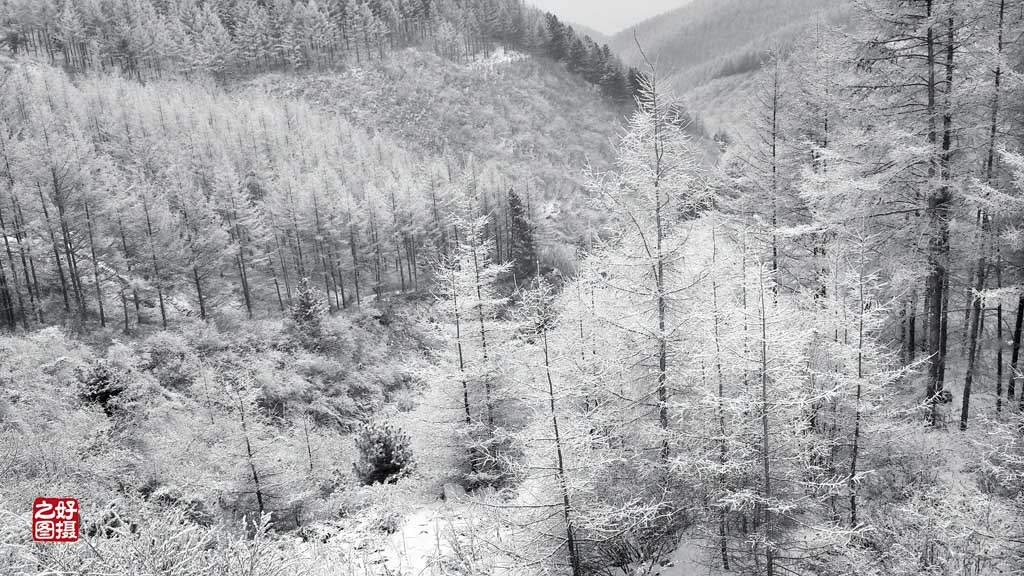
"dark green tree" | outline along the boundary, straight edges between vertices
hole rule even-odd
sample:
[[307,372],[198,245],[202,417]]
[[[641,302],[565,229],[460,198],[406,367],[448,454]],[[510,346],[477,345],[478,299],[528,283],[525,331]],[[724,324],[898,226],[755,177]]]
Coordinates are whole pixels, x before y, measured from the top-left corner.
[[570,31],[554,14],[548,13],[545,14],[548,36],[550,38],[547,45],[547,51],[549,56],[556,61],[566,61],[569,55],[569,50],[572,39],[572,35]]
[[511,187],[508,193],[509,212],[511,217],[511,237],[510,241],[511,249],[510,254],[513,264],[513,271],[516,279],[521,282],[535,275],[537,258],[532,229],[522,198]]
[[411,449],[411,441],[407,434],[386,422],[372,421],[361,425],[355,436],[355,444],[358,454],[358,460],[353,463],[354,472],[361,482],[368,485],[379,483],[393,483],[412,471],[415,465]]
[[569,47],[568,63],[567,64],[569,71],[575,74],[581,74],[586,75],[589,62],[589,55],[586,46],[581,38],[573,35]]

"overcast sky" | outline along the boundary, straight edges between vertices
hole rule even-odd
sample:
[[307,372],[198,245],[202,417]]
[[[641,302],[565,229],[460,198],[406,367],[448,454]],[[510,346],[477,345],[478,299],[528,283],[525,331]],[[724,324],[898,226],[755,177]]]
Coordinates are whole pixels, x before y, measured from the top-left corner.
[[528,0],[531,4],[553,13],[562,19],[588,26],[606,34],[613,34],[631,25],[684,4],[688,0]]

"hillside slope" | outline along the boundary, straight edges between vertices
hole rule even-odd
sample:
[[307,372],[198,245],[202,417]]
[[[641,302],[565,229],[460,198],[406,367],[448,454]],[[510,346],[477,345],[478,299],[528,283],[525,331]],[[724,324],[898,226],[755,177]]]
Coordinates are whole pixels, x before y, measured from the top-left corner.
[[416,49],[398,51],[393,58],[376,68],[307,75],[270,74],[241,85],[240,92],[267,93],[287,99],[297,98],[373,132],[380,132],[425,156],[462,165],[471,157],[480,164],[478,176],[487,202],[499,203],[510,186],[529,196],[538,217],[559,212],[566,217],[538,222],[540,234],[551,244],[572,244],[581,238],[589,221],[602,222],[583,192],[583,168],[589,164],[600,170],[609,168],[628,108],[601,96],[597,89],[550,60],[501,50],[468,64],[459,64]]
[[[775,46],[785,46],[817,19],[832,20],[839,18],[846,11],[838,0],[696,0],[684,6],[637,24],[635,32],[650,60],[668,66],[663,72],[673,77],[678,88],[687,88],[701,84],[719,75],[746,71],[744,57],[750,56],[749,66],[756,66],[758,54]],[[611,45],[629,64],[640,66],[643,61],[634,40],[634,27],[614,35]]]
[[[771,50],[785,52],[798,36],[816,23],[841,24],[848,21],[851,7],[839,0],[695,0],[685,6],[644,21],[635,27],[636,35],[649,59],[658,67],[661,77],[669,82],[679,96],[685,96],[687,106],[703,120],[711,131],[734,126],[750,92],[750,79]],[[640,67],[645,65],[634,38],[634,27],[614,35],[609,46],[629,64]]]
[[[80,495],[92,531],[114,514],[141,523],[167,507],[185,506],[195,522],[238,526],[260,513],[274,513],[276,530],[299,529],[351,509],[350,523],[375,525],[384,488],[355,488],[351,433],[365,420],[388,414],[414,435],[413,450],[425,462],[402,505],[433,497],[455,472],[434,429],[417,433],[417,426],[436,422],[436,407],[419,400],[436,344],[421,309],[422,298],[433,289],[432,268],[450,249],[451,225],[493,209],[488,234],[507,257],[511,224],[507,188],[526,192],[543,264],[572,263],[572,248],[592,211],[580,189],[584,163],[607,167],[624,113],[558,64],[502,51],[461,64],[408,48],[374,66],[335,73],[271,73],[237,83],[174,79],[142,83],[101,72],[79,77],[30,58],[0,55],[0,149],[4,159],[0,182],[5,249],[0,258],[11,334],[0,337],[0,446],[48,446],[33,457],[18,452],[0,467],[0,516],[10,519],[27,511],[44,483],[61,493]],[[0,572],[5,572],[7,534],[0,533]]]
[[353,123],[390,134],[428,154],[471,154],[483,160],[543,161],[555,165],[580,164],[588,159],[606,163],[612,156],[613,139],[628,109],[608,103],[593,87],[566,72],[563,67],[542,59],[500,50],[469,65],[462,65],[413,49],[398,52],[393,59],[374,69],[357,69],[339,73],[300,75],[274,74],[263,76],[243,86],[290,98],[302,98],[326,110],[340,114]]

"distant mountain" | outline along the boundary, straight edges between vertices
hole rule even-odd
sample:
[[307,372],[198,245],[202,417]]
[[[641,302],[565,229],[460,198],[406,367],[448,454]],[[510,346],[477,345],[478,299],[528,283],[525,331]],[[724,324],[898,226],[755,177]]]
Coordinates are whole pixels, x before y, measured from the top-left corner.
[[755,66],[759,60],[756,56],[775,45],[784,46],[792,41],[816,19],[835,20],[845,14],[844,0],[695,0],[687,5],[647,20],[612,37],[611,48],[619,53],[629,64],[640,65],[642,60],[634,40],[634,30],[648,56],[660,63],[669,75],[676,77],[675,85],[689,88],[709,81],[717,76],[746,71],[743,65]]
[[569,25],[580,35],[588,36],[599,46],[607,44],[611,45],[613,41],[612,37],[585,25],[574,22],[565,22]]
[[728,123],[739,104],[736,99],[746,93],[750,83],[749,76],[759,68],[769,50],[775,48],[784,52],[800,35],[816,22],[841,23],[847,20],[850,12],[847,0],[694,0],[687,5],[647,20],[612,37],[610,47],[629,65],[640,66],[644,64],[634,38],[634,31],[648,57],[656,64],[662,78],[667,79],[678,95],[686,95],[689,106],[705,120],[711,129]]

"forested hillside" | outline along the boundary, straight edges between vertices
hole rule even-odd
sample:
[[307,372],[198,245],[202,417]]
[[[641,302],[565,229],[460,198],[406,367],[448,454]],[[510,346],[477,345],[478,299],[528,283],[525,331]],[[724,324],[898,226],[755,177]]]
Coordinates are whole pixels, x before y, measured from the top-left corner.
[[609,46],[632,64],[639,65],[642,60],[634,39],[634,31],[649,56],[665,62],[666,72],[679,77],[676,81],[678,88],[690,88],[714,79],[757,70],[772,46],[785,47],[804,35],[817,19],[824,21],[835,19],[840,3],[829,0],[695,0],[677,9],[647,20],[617,34]]
[[74,70],[116,70],[141,80],[169,74],[208,74],[220,79],[273,69],[304,70],[370,65],[399,47],[418,45],[457,62],[468,62],[497,45],[526,52],[541,51],[560,61],[568,61],[569,71],[602,88],[609,97],[631,101],[635,72],[625,68],[608,50],[559,21],[557,16],[527,6],[519,0],[327,0],[306,2],[287,0],[147,0],[109,1],[3,0],[0,13],[0,42],[16,55],[29,53]]
[[[0,570],[14,574],[437,575],[989,576],[1024,572],[1024,367],[1024,283],[1020,221],[1024,212],[1023,5],[1020,0],[862,0],[837,12],[803,2],[697,2],[681,10],[704,15],[691,56],[649,52],[631,68],[557,18],[512,2],[135,1],[64,2],[7,4],[0,67]],[[747,46],[760,56],[714,82],[743,77],[744,91],[713,151],[676,90],[679,70],[726,70],[713,58]],[[33,499],[44,494],[77,497],[82,513],[78,542],[38,542]],[[668,41],[643,26],[636,36],[645,49]],[[668,30],[696,24],[669,18],[646,24]]]
[[680,95],[685,95],[686,104],[714,131],[720,130],[735,131],[743,124],[737,114],[746,107],[745,97],[750,94],[752,77],[773,53],[787,55],[797,42],[810,31],[818,27],[851,23],[852,3],[833,0],[693,0],[680,8],[645,21],[615,35],[610,42],[611,49],[633,65],[641,65],[643,61],[634,36],[640,40],[643,49],[650,59],[659,63],[664,77]]
[[[463,31],[465,38],[482,45],[466,52],[462,42],[439,51],[463,64],[416,50],[383,53],[385,45],[416,40],[418,11],[394,29],[409,33],[361,39],[374,49],[314,44],[298,63],[279,49],[247,61],[243,22],[254,19],[272,29],[262,5],[240,2],[223,7],[186,3],[161,12],[141,3],[135,8],[152,16],[135,32],[143,38],[159,38],[161,28],[186,25],[189,18],[210,21],[180,39],[184,46],[114,41],[94,24],[115,21],[67,1],[56,24],[81,21],[74,36],[51,37],[44,9],[29,18],[27,3],[10,12],[8,43],[15,54],[26,51],[71,69],[100,70],[77,81],[44,66],[6,64],[4,171],[9,185],[4,209],[14,237],[9,283],[1,287],[8,325],[52,322],[59,316],[106,319],[122,312],[126,333],[145,316],[158,317],[162,326],[183,307],[203,318],[222,304],[243,306],[248,317],[267,309],[284,309],[299,278],[314,275],[339,309],[380,291],[416,289],[442,241],[444,222],[453,209],[453,189],[468,185],[481,190],[479,201],[502,215],[492,223],[494,234],[509,240],[506,193],[515,187],[537,212],[566,210],[579,216],[553,224],[548,232],[554,252],[580,238],[589,219],[577,193],[584,161],[607,163],[621,108],[550,63],[538,62],[521,52],[493,52],[496,32]],[[203,72],[224,79],[240,68],[313,68],[309,72],[261,74],[224,87],[179,76]],[[273,8],[291,19],[284,28],[290,30],[305,19],[328,14],[315,4]],[[436,35],[448,22],[428,20],[422,34]],[[55,257],[33,269],[48,239]],[[352,12],[348,7],[337,30],[346,35]],[[129,78],[112,81],[101,71],[112,68]],[[235,17],[222,26],[218,9]],[[130,298],[129,308],[106,300]],[[495,54],[512,57],[489,63]],[[213,31],[222,37],[207,44]],[[215,47],[221,54],[200,54]]]
[[[549,21],[563,40],[581,42],[557,21],[515,2],[459,5],[403,2],[398,17],[382,3],[132,2],[5,2],[1,14],[4,52],[0,52],[0,238],[0,321],[9,335],[0,338],[0,436],[5,456],[0,471],[4,571],[36,570],[159,562],[156,551],[125,557],[107,553],[89,560],[42,556],[22,565],[21,533],[8,532],[37,491],[80,495],[84,538],[152,528],[180,543],[183,556],[196,545],[243,534],[266,515],[265,529],[311,537],[319,524],[343,520],[366,541],[401,519],[389,486],[364,487],[378,481],[372,456],[356,471],[359,438],[370,442],[386,414],[416,431],[437,407],[422,400],[438,340],[424,305],[436,289],[436,264],[461,241],[452,221],[482,212],[491,214],[486,233],[502,261],[514,255],[521,265],[498,278],[504,287],[525,283],[539,268],[573,270],[577,246],[613,220],[586,203],[584,165],[609,166],[631,90],[626,69],[596,48],[586,54],[589,76],[547,58]],[[442,482],[460,478],[459,463],[449,463],[429,427],[411,442],[419,458],[437,461],[422,467],[409,505],[436,497]],[[204,530],[193,538],[159,519],[168,512]],[[227,568],[230,556],[205,564],[182,564],[183,573]]]

